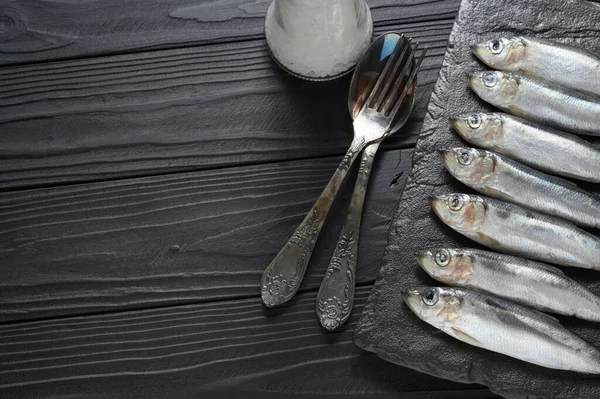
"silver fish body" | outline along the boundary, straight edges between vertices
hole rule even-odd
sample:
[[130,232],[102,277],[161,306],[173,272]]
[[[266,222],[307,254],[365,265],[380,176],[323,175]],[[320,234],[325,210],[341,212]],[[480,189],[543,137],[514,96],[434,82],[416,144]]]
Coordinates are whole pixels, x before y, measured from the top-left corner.
[[468,290],[436,287],[429,287],[418,290],[412,290],[403,294],[403,299],[412,311],[422,320],[451,336],[468,344],[499,353],[524,361],[549,368],[593,374],[600,374],[600,351],[592,345],[564,327],[554,318],[545,314],[503,299]]
[[451,122],[455,130],[467,141],[479,147],[491,150],[508,156],[516,160],[540,170],[553,174],[593,182],[600,182],[600,151],[587,142],[576,136],[546,127],[541,126],[517,117],[503,113],[472,113],[451,118]]
[[463,194],[451,194],[432,197],[430,201],[432,209],[443,222],[456,231],[481,244],[495,250],[555,264],[589,269],[600,270],[600,238],[579,228],[567,221],[513,204],[482,196]]
[[509,113],[574,133],[600,136],[600,99],[596,98],[534,78],[510,72],[487,71],[479,73],[472,74],[468,81],[474,92],[483,100]]
[[581,189],[574,184],[566,180],[540,172],[532,168],[490,151],[464,147],[439,150],[440,157],[447,170],[458,180],[477,191],[492,197],[514,203],[520,204],[532,209],[563,218],[581,226],[600,228],[600,198]]
[[559,314],[572,316],[591,321],[600,322],[600,297],[568,277],[559,269],[546,264],[508,255],[475,249],[438,248],[423,251],[417,255],[417,262],[431,277],[447,285],[464,287],[491,294],[534,308]]
[[473,53],[483,62],[494,69],[517,72],[551,81],[566,87],[600,96],[600,58],[594,54],[571,46],[539,38],[525,37],[514,37],[510,39],[498,38],[472,46]]

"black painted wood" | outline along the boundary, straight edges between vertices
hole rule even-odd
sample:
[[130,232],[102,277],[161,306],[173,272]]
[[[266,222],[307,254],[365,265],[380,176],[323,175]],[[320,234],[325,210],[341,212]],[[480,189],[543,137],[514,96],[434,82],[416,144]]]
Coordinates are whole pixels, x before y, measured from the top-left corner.
[[[5,193],[0,196],[0,321],[85,313],[254,296],[259,294],[260,274],[283,245],[322,191],[341,159],[334,157],[208,171]],[[392,150],[379,153],[374,168],[365,207],[361,232],[357,276],[358,283],[374,281],[387,240],[389,222],[393,214],[411,162],[411,150]],[[318,287],[334,250],[354,181],[355,170],[349,177],[323,230],[302,286],[302,290]]]
[[[97,393],[107,397],[136,398],[222,397],[225,393],[237,392],[242,399],[251,393],[264,393],[280,398],[284,393],[310,397],[342,396],[352,394],[362,397],[389,398],[392,392],[396,398],[489,398],[494,397],[477,385],[468,386],[437,379],[387,363],[355,347],[352,341],[353,330],[371,287],[357,288],[354,313],[345,329],[332,334],[323,334],[314,314],[315,292],[303,293],[281,309],[269,310],[262,309],[259,297],[159,309],[25,323],[0,327],[0,395],[13,398],[50,397],[88,397]],[[406,397],[399,392],[411,392]]]
[[155,398],[202,397],[277,398],[286,393],[298,398],[493,398],[487,390],[436,379],[386,363],[352,345],[351,336],[380,263],[389,225],[410,167],[410,156],[441,61],[459,0],[369,0],[377,33],[398,29],[431,48],[419,78],[419,96],[414,115],[400,135],[386,141],[375,167],[365,209],[358,263],[358,289],[354,315],[343,332],[323,335],[314,316],[314,295],[335,244],[354,179],[351,175],[325,226],[300,295],[283,309],[264,311],[258,299],[258,277],[318,195],[349,144],[351,128],[345,103],[349,78],[326,84],[306,83],[285,75],[270,61],[262,36],[263,17],[270,0],[112,0],[74,1],[5,0],[0,2],[0,191],[0,268],[0,397],[90,397]]
[[[264,40],[251,40],[242,42],[69,61],[0,68],[0,188],[22,188],[166,173],[344,154],[351,140],[351,122],[346,103],[350,76],[333,82],[319,84],[302,81],[284,74],[270,58]],[[399,29],[430,48],[419,78],[419,94],[415,111],[403,133],[386,141],[382,148],[407,148],[413,146],[441,63],[452,20],[390,25],[389,29]]]
[[[3,0],[0,4],[0,65],[36,62],[57,59],[78,58],[119,53],[129,53],[152,49],[179,48],[218,42],[241,41],[262,38],[264,17],[271,0],[214,0],[208,1],[186,0],[103,0],[89,1],[67,0],[42,2],[35,0]],[[407,23],[455,18],[459,0],[407,0],[400,2],[393,0],[368,0],[377,27],[400,22]]]

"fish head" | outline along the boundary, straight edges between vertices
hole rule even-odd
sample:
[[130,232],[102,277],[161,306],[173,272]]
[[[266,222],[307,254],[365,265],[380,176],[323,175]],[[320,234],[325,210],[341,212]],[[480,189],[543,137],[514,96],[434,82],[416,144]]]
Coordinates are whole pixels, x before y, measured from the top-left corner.
[[525,57],[526,47],[523,38],[515,37],[510,39],[504,38],[495,38],[491,40],[474,45],[471,48],[473,54],[484,63],[492,68],[509,71],[517,71],[522,67]]
[[458,180],[471,187],[477,187],[484,186],[493,176],[495,168],[495,155],[488,151],[465,147],[458,147],[447,149],[439,149],[438,153],[442,162],[448,171]]
[[456,132],[467,141],[479,146],[484,147],[491,145],[495,145],[502,137],[502,120],[500,115],[495,113],[473,113],[469,114],[465,114],[450,118],[450,122]]
[[460,316],[461,311],[462,299],[461,291],[449,288],[435,287],[428,287],[420,289],[415,289],[407,291],[402,294],[403,299],[409,307],[419,318],[436,327],[442,329],[452,326]]
[[416,257],[419,265],[433,278],[443,283],[450,285],[460,285],[467,284],[474,270],[474,261],[467,251],[461,249],[443,248],[435,248],[419,252]]
[[519,80],[518,76],[510,72],[490,71],[471,73],[468,78],[469,87],[483,100],[493,105],[503,109],[510,109],[518,92],[519,84]]
[[435,196],[430,199],[430,204],[433,210],[440,219],[446,224],[455,230],[461,232],[477,232],[484,221],[486,216],[487,207],[483,198],[478,196],[457,193]]

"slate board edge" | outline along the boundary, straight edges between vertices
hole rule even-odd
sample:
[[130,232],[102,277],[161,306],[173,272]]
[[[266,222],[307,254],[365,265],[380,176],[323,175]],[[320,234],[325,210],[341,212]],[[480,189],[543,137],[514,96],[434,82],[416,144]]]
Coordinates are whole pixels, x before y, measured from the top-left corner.
[[[449,60],[453,51],[453,45],[458,26],[463,5],[470,0],[462,0],[457,17],[454,22],[449,38],[442,65],[438,74],[438,79],[430,98],[420,135],[413,152],[413,166],[415,162],[414,156],[417,154],[422,142],[420,139],[424,133],[434,128],[437,121],[432,115],[431,110],[432,106],[439,106],[436,102],[443,85],[441,83],[444,76],[444,70],[449,67]],[[362,314],[358,322],[354,337],[354,343],[359,347],[368,351],[376,352],[376,346],[372,346],[368,338],[369,332],[374,326],[371,319],[374,303],[381,292],[376,288],[385,283],[378,277],[374,284]],[[411,170],[407,183],[400,198],[401,203],[404,199],[408,187],[414,185],[414,176],[415,170],[414,166]],[[399,230],[392,224],[389,231],[388,243],[391,242],[390,236],[399,234]],[[387,259],[391,252],[389,246],[387,246],[383,256],[382,265],[387,264]],[[397,209],[393,220],[397,220],[399,215],[402,213],[402,209]],[[401,365],[410,366],[408,363],[385,359]],[[458,383],[466,381],[458,379]]]
[[[371,338],[372,330],[377,328],[377,313],[373,310],[380,300],[381,292],[380,287],[386,284],[386,280],[381,278],[381,272],[373,286],[369,297],[355,331],[354,343],[362,349],[376,353],[380,358],[398,365],[410,368],[436,377],[467,384],[475,384],[469,376],[470,372],[453,371],[444,369],[444,374],[440,376],[440,369],[433,366],[429,369],[423,361],[411,362],[404,357],[384,352]],[[463,12],[469,6],[473,4],[472,0],[462,0],[458,14],[452,28],[442,66],[428,106],[422,129],[413,154],[413,167],[400,200],[404,202],[406,193],[410,192],[412,188],[418,185],[415,181],[415,173],[417,169],[414,165],[418,163],[418,157],[423,154],[423,142],[421,138],[433,133],[440,122],[436,110],[444,109],[444,104],[439,99],[443,97],[442,90],[448,90],[445,72],[450,65],[454,55],[454,46],[457,36],[461,34],[460,29]],[[520,393],[505,388],[497,390],[490,382],[484,379],[476,382],[485,385],[493,392],[508,398],[542,398],[531,391]],[[394,255],[393,238],[401,236],[402,229],[396,229],[397,223],[392,223],[388,239],[388,246],[385,251],[382,263],[382,270],[390,261],[389,257]],[[399,206],[393,220],[398,221],[406,210]],[[400,302],[397,306],[404,306]],[[598,3],[593,5],[598,8]]]

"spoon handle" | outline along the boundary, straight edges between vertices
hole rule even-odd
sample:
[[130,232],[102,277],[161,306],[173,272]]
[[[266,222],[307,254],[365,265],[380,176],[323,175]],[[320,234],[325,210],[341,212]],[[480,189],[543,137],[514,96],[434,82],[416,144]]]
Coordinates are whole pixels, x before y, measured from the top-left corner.
[[354,300],[355,284],[355,273],[361,217],[370,174],[373,162],[379,143],[368,145],[363,152],[356,183],[346,218],[333,256],[322,282],[317,296],[316,311],[319,322],[326,329],[332,331],[344,324],[350,316]]
[[317,239],[329,210],[340,187],[350,167],[366,144],[364,137],[360,136],[354,138],[349,149],[319,198],[289,240],[266,268],[261,278],[261,297],[264,304],[268,307],[274,307],[285,303],[295,295],[302,281],[309,260],[311,256]]

